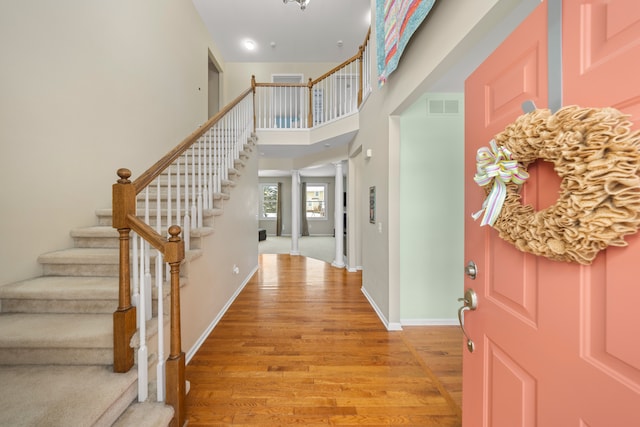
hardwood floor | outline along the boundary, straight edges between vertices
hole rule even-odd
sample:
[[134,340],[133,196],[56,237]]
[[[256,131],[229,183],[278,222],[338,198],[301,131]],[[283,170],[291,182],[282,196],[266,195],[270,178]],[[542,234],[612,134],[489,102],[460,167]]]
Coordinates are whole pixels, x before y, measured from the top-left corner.
[[321,261],[299,256],[264,254],[259,257],[260,268],[237,298],[186,368],[186,376],[192,386],[185,402],[190,426],[262,426],[301,425],[305,426],[350,425],[386,426],[391,425],[431,426],[461,426],[461,363],[462,337],[457,327],[410,327],[402,332],[387,332],[361,291],[361,274],[335,268]]

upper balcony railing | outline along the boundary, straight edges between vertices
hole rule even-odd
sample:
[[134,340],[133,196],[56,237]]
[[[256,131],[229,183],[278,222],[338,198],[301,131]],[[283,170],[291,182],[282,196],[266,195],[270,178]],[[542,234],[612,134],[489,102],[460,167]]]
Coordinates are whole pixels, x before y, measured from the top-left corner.
[[364,98],[371,92],[371,77],[369,72],[371,57],[369,45],[370,30],[357,54],[315,80],[310,78],[308,83],[259,83],[252,77],[252,87],[255,92],[255,121],[257,129],[306,129],[323,124],[356,112],[362,103]]

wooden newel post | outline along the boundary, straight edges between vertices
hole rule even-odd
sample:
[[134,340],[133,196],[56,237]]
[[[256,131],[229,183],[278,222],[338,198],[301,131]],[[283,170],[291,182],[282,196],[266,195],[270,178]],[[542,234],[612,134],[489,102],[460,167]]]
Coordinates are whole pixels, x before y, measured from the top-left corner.
[[185,354],[181,348],[180,301],[180,265],[184,257],[184,243],[179,236],[181,228],[173,224],[168,230],[171,237],[165,246],[164,260],[170,265],[171,285],[170,350],[166,365],[166,402],[174,408],[174,417],[170,423],[170,427],[182,427],[186,420],[186,413],[184,403],[186,393],[185,374]]
[[136,330],[136,308],[132,306],[131,300],[129,252],[130,229],[127,218],[129,214],[135,214],[136,193],[134,187],[129,179],[131,175],[131,171],[127,169],[119,169],[117,173],[120,179],[113,185],[112,198],[112,208],[113,212],[112,225],[119,233],[119,298],[118,307],[113,316],[114,362],[114,372],[128,372],[134,364],[134,351],[130,344],[131,339]]

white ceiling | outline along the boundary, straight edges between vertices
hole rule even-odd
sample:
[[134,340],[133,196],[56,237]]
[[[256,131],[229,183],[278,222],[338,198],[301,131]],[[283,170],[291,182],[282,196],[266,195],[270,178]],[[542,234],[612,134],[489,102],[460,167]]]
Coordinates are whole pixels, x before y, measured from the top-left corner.
[[[304,12],[295,1],[287,4],[280,0],[192,0],[221,53],[224,62],[331,62],[340,63],[356,54],[359,47],[363,42],[370,24],[370,0],[311,0]],[[243,48],[244,39],[252,39],[256,44],[256,49],[250,52]],[[340,40],[342,45],[338,46]]]

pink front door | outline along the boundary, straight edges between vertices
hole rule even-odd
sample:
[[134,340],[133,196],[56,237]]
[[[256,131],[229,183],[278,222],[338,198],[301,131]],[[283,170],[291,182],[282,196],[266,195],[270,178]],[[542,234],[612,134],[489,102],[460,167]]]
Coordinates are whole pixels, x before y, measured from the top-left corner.
[[[465,350],[463,365],[463,426],[510,427],[623,427],[640,425],[640,342],[637,338],[640,327],[640,285],[634,274],[635,261],[640,258],[640,240],[637,235],[626,237],[629,247],[607,249],[599,254],[591,266],[552,261],[519,251],[512,245],[499,238],[496,231],[473,220],[470,214],[480,210],[485,192],[474,183],[476,151],[522,114],[521,103],[529,99],[542,108],[547,107],[547,5],[547,1],[540,5],[465,82],[465,259],[477,263],[477,279],[465,278],[465,289],[473,289],[478,297],[478,309],[465,312],[465,329],[475,344],[474,353]],[[613,106],[640,119],[640,3],[635,0],[563,0],[563,105],[575,104],[585,107]],[[531,176],[523,187],[523,201],[540,210],[556,202],[560,182],[550,163],[539,161],[528,169]]]

